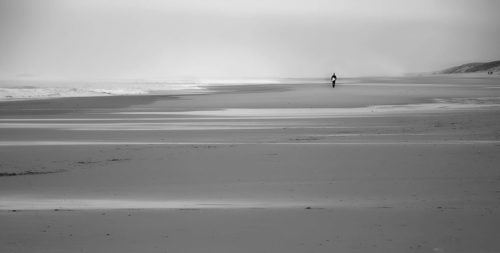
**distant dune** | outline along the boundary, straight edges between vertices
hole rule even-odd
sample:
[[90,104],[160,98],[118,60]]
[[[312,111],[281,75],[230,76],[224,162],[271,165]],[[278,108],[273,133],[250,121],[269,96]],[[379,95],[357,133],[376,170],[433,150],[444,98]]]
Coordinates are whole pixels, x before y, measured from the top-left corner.
[[500,61],[491,61],[493,62],[473,63],[469,63],[458,66],[453,67],[443,70],[435,72],[433,73],[436,74],[447,74],[464,73],[485,72],[499,72],[500,70]]

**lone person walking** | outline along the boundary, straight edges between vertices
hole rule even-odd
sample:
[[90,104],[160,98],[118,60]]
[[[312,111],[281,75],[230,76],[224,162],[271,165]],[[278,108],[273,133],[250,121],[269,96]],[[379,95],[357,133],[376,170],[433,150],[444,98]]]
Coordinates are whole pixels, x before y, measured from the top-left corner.
[[335,88],[335,85],[337,77],[335,73],[333,73],[333,75],[331,77],[332,87]]

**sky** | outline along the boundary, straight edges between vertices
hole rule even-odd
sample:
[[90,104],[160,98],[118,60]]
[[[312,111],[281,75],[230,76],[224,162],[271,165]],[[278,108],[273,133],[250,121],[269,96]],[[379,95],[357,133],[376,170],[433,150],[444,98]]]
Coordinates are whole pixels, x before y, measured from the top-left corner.
[[468,62],[480,62],[500,59],[500,1],[492,0],[240,0],[0,0],[0,79],[33,78],[47,79],[54,78],[86,80],[103,79],[265,78],[276,77],[328,77],[334,71],[340,76],[398,75],[410,72],[423,72],[437,70]]

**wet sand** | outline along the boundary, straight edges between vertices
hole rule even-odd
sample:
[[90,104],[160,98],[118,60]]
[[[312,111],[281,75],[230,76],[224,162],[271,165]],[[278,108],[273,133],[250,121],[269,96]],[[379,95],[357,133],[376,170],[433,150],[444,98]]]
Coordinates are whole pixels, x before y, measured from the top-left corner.
[[351,79],[341,83],[333,90],[328,84],[306,83],[212,87],[212,93],[174,96],[145,96],[74,98],[0,103],[0,225],[0,252],[7,252],[302,252],[498,252],[500,248],[497,238],[500,233],[500,78],[440,77]]

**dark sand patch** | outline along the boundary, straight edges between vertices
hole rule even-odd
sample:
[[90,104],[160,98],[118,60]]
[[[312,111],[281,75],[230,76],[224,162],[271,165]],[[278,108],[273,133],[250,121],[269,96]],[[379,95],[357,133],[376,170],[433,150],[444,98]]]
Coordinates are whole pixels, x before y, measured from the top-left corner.
[[66,170],[48,171],[39,171],[27,170],[29,171],[17,172],[0,172],[0,177],[6,177],[17,176],[36,175],[40,175],[56,173],[64,172]]

